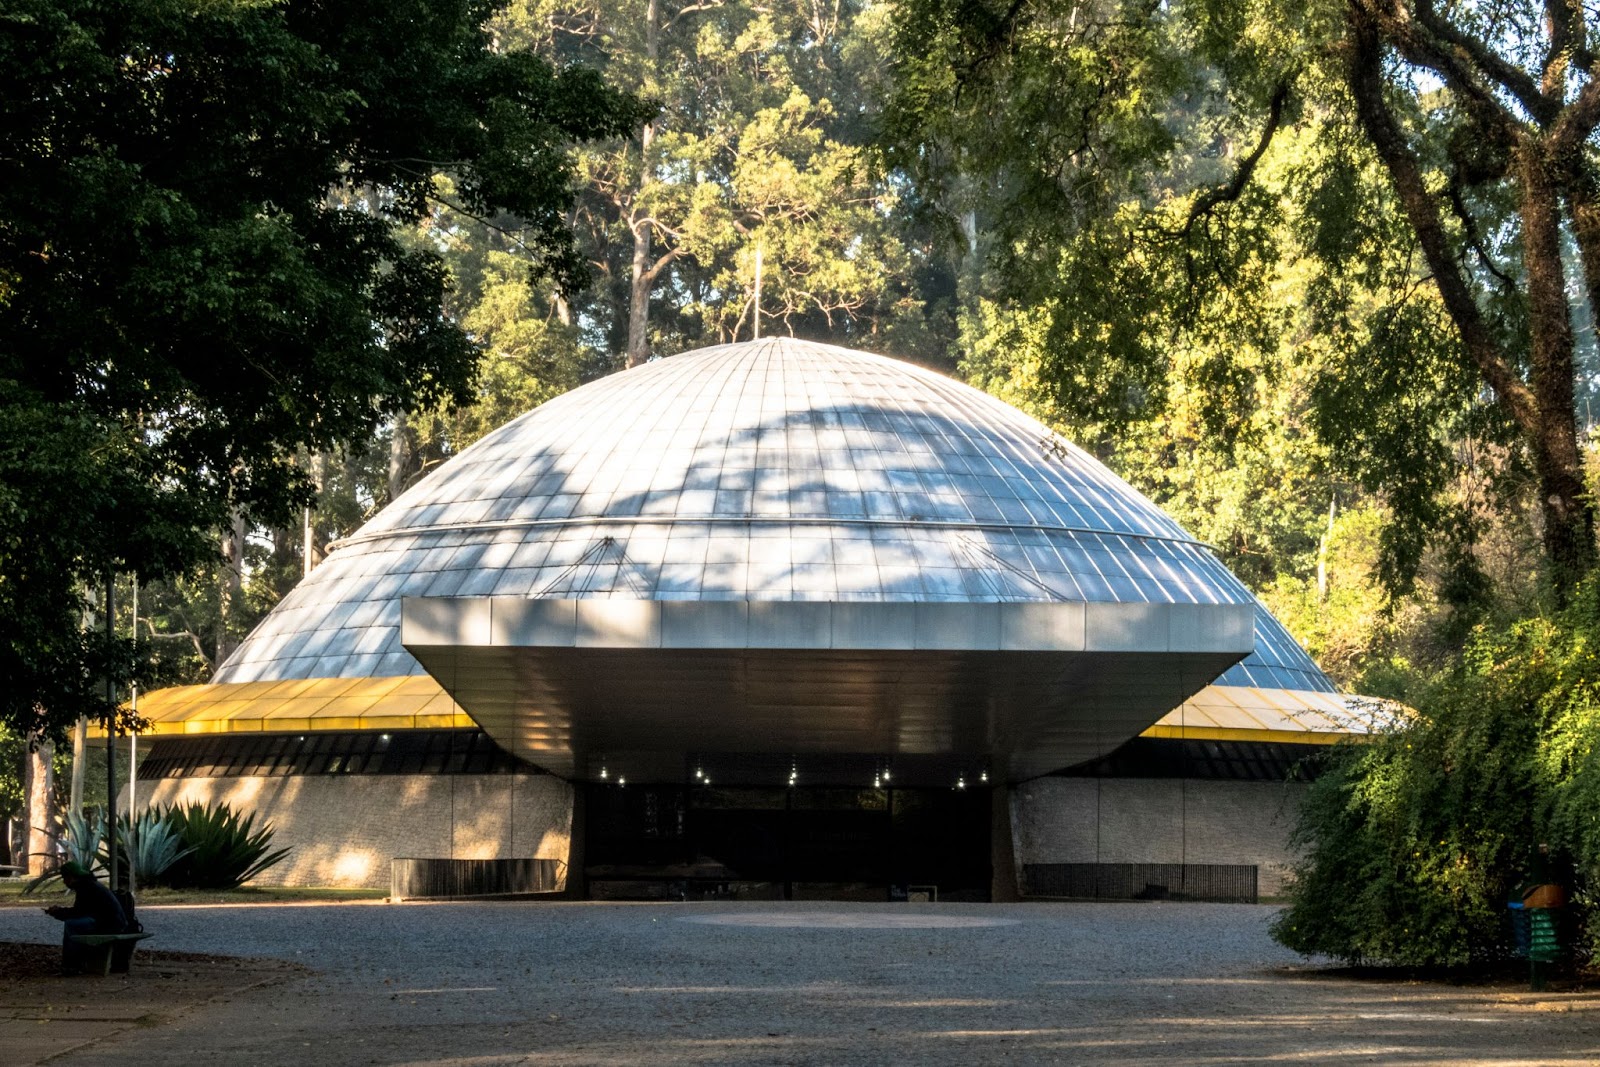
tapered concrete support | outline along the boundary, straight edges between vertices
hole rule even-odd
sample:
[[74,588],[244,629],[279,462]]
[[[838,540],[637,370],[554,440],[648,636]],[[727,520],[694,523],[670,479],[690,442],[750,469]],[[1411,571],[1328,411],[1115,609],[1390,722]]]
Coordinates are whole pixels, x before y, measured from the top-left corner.
[[575,782],[572,787],[571,819],[565,888],[563,894],[564,899],[582,900],[587,899],[587,883],[585,875],[586,857],[586,825],[587,791],[583,783]]
[[1015,857],[1010,787],[1002,783],[991,789],[991,903],[1016,903],[1020,898]]

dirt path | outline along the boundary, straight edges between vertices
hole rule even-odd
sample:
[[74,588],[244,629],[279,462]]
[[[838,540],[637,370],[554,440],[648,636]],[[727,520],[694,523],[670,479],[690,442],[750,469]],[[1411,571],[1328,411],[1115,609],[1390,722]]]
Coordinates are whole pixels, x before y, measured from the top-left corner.
[[240,960],[197,954],[163,952],[141,953],[135,973],[101,978],[60,978],[60,945],[0,943],[0,1064],[16,1067],[49,1061],[137,1029],[172,1025],[194,1013],[227,1006],[230,999],[261,991],[270,984],[301,980],[309,974],[306,968],[276,960]]

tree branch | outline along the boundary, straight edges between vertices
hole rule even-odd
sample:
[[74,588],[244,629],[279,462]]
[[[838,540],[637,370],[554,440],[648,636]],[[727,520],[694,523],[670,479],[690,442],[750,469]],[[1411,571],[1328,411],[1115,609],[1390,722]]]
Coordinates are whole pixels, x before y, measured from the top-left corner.
[[1482,121],[1505,126],[1511,133],[1518,131],[1515,119],[1479,77],[1484,74],[1513,96],[1528,113],[1547,124],[1560,108],[1544,97],[1531,77],[1475,39],[1468,37],[1433,12],[1431,0],[1417,0],[1416,16],[1405,8],[1402,0],[1351,0],[1351,6],[1378,27],[1408,62],[1436,73]]
[[488,217],[473,212],[442,197],[430,194],[428,200],[483,225],[490,230],[501,235],[536,261],[541,262],[546,261],[546,253],[532,246],[516,231],[498,224]]
[[1574,101],[1563,110],[1551,127],[1548,139],[1549,149],[1552,156],[1559,157],[1575,150],[1593,133],[1600,121],[1600,78],[1594,77],[1591,71],[1591,80],[1583,85]]
[[[1459,65],[1453,50],[1465,56],[1486,76],[1515,98],[1529,113],[1542,122],[1548,122],[1562,102],[1545,96],[1537,82],[1521,68],[1503,58],[1483,42],[1464,33],[1435,11],[1432,0],[1417,0],[1416,22],[1439,40],[1427,43],[1414,33],[1405,34],[1431,54],[1438,65],[1427,64],[1443,77],[1447,77],[1446,68],[1455,72],[1452,80],[1458,80],[1463,88],[1473,82],[1468,68]],[[1410,22],[1398,0],[1390,0],[1396,22]],[[1499,104],[1480,86],[1473,84],[1473,88],[1499,109]],[[1390,25],[1384,24],[1385,31],[1392,31]],[[1439,42],[1451,47],[1440,47]]]
[[1199,196],[1191,206],[1180,234],[1186,241],[1197,222],[1223,204],[1236,201],[1246,188],[1258,163],[1265,153],[1282,122],[1283,114],[1290,92],[1290,82],[1286,79],[1276,86],[1270,100],[1268,116],[1254,149],[1240,162],[1231,178],[1225,183],[1211,188]]
[[677,12],[660,27],[664,31],[671,28],[681,18],[687,15],[703,11],[717,9],[725,5],[720,0],[709,2],[694,3],[686,6]]
[[652,284],[662,271],[669,265],[682,255],[682,247],[675,246],[656,260],[644,273],[644,279]]
[[1565,100],[1566,75],[1578,53],[1586,51],[1586,30],[1581,2],[1574,0],[1545,0],[1545,14],[1549,43],[1540,68],[1540,83],[1543,94],[1553,99]]
[[163,639],[169,640],[176,639],[186,639],[191,642],[195,653],[209,671],[214,669],[213,661],[205,652],[198,636],[191,631],[159,632],[155,630],[153,621],[147,617],[138,620],[146,625],[150,640]]
[[1480,263],[1499,283],[1506,293],[1516,293],[1517,282],[1500,270],[1495,264],[1488,250],[1484,245],[1478,226],[1466,204],[1464,193],[1458,174],[1453,174],[1446,190],[1446,196],[1454,214],[1460,222],[1470,247],[1476,255]]
[[1381,46],[1378,33],[1381,24],[1359,0],[1354,0],[1346,11],[1350,26],[1348,80],[1356,105],[1359,121],[1390,175],[1402,207],[1418,239],[1446,309],[1468,354],[1516,423],[1531,435],[1538,432],[1538,404],[1526,384],[1520,379],[1493,338],[1453,255],[1436,205],[1426,187],[1421,167],[1384,99]]

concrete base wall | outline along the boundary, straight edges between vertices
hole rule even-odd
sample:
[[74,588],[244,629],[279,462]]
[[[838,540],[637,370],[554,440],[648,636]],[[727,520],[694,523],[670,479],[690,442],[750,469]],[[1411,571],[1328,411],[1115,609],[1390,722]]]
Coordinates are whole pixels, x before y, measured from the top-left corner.
[[291,846],[289,856],[254,880],[261,885],[389,888],[391,859],[398,857],[478,859],[523,857],[569,859],[573,787],[554,775],[433,775],[307,776],[170,779],[138,783],[139,806],[227,802],[238,812],[257,813],[257,824],[270,823],[274,829],[273,847]]
[[[379,888],[389,887],[390,860],[397,856],[466,859],[528,857],[570,860],[574,792],[570,784],[552,775],[377,775],[170,779],[139,783],[139,805],[225,802],[275,827],[274,846],[290,846],[290,856],[258,877],[255,884]],[[1056,863],[1250,864],[1258,867],[1258,892],[1265,897],[1282,895],[1294,858],[1287,841],[1305,786],[1297,784],[1164,779],[1040,778],[1012,789],[1010,801],[1016,865]]]
[[1104,779],[1053,777],[1032,780],[1014,788],[1011,796],[1017,865],[1054,863],[1242,864],[1258,866],[1258,891],[1264,898],[1283,894],[1295,856],[1287,844],[1305,788],[1303,784],[1176,779]]

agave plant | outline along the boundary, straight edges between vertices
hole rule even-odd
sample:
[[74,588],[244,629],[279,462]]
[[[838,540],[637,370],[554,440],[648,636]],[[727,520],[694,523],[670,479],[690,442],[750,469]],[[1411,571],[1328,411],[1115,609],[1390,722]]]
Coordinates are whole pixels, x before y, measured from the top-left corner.
[[58,837],[67,854],[67,858],[91,870],[103,869],[103,844],[106,834],[106,824],[104,811],[98,807],[93,810],[92,818],[86,818],[79,812],[69,812],[59,820],[62,830]]
[[272,829],[270,825],[254,829],[254,814],[242,818],[225,803],[209,808],[196,803],[185,807],[173,806],[164,810],[162,817],[180,838],[187,851],[167,868],[160,881],[175,888],[227,889],[236,887],[283,859],[290,849],[271,850]]
[[120,866],[131,873],[136,885],[154,884],[162,880],[162,875],[177,861],[193,852],[193,847],[186,847],[178,827],[162,811],[155,808],[147,808],[136,816],[124,815],[119,820],[117,834]]
[[[47,835],[65,855],[65,859],[77,863],[90,871],[101,871],[105,869],[103,846],[105,835],[105,820],[103,810],[95,808],[91,818],[87,818],[80,812],[69,812],[55,818],[53,827],[46,830]],[[24,889],[24,893],[32,893],[59,882],[59,875],[53,868],[31,881]]]

